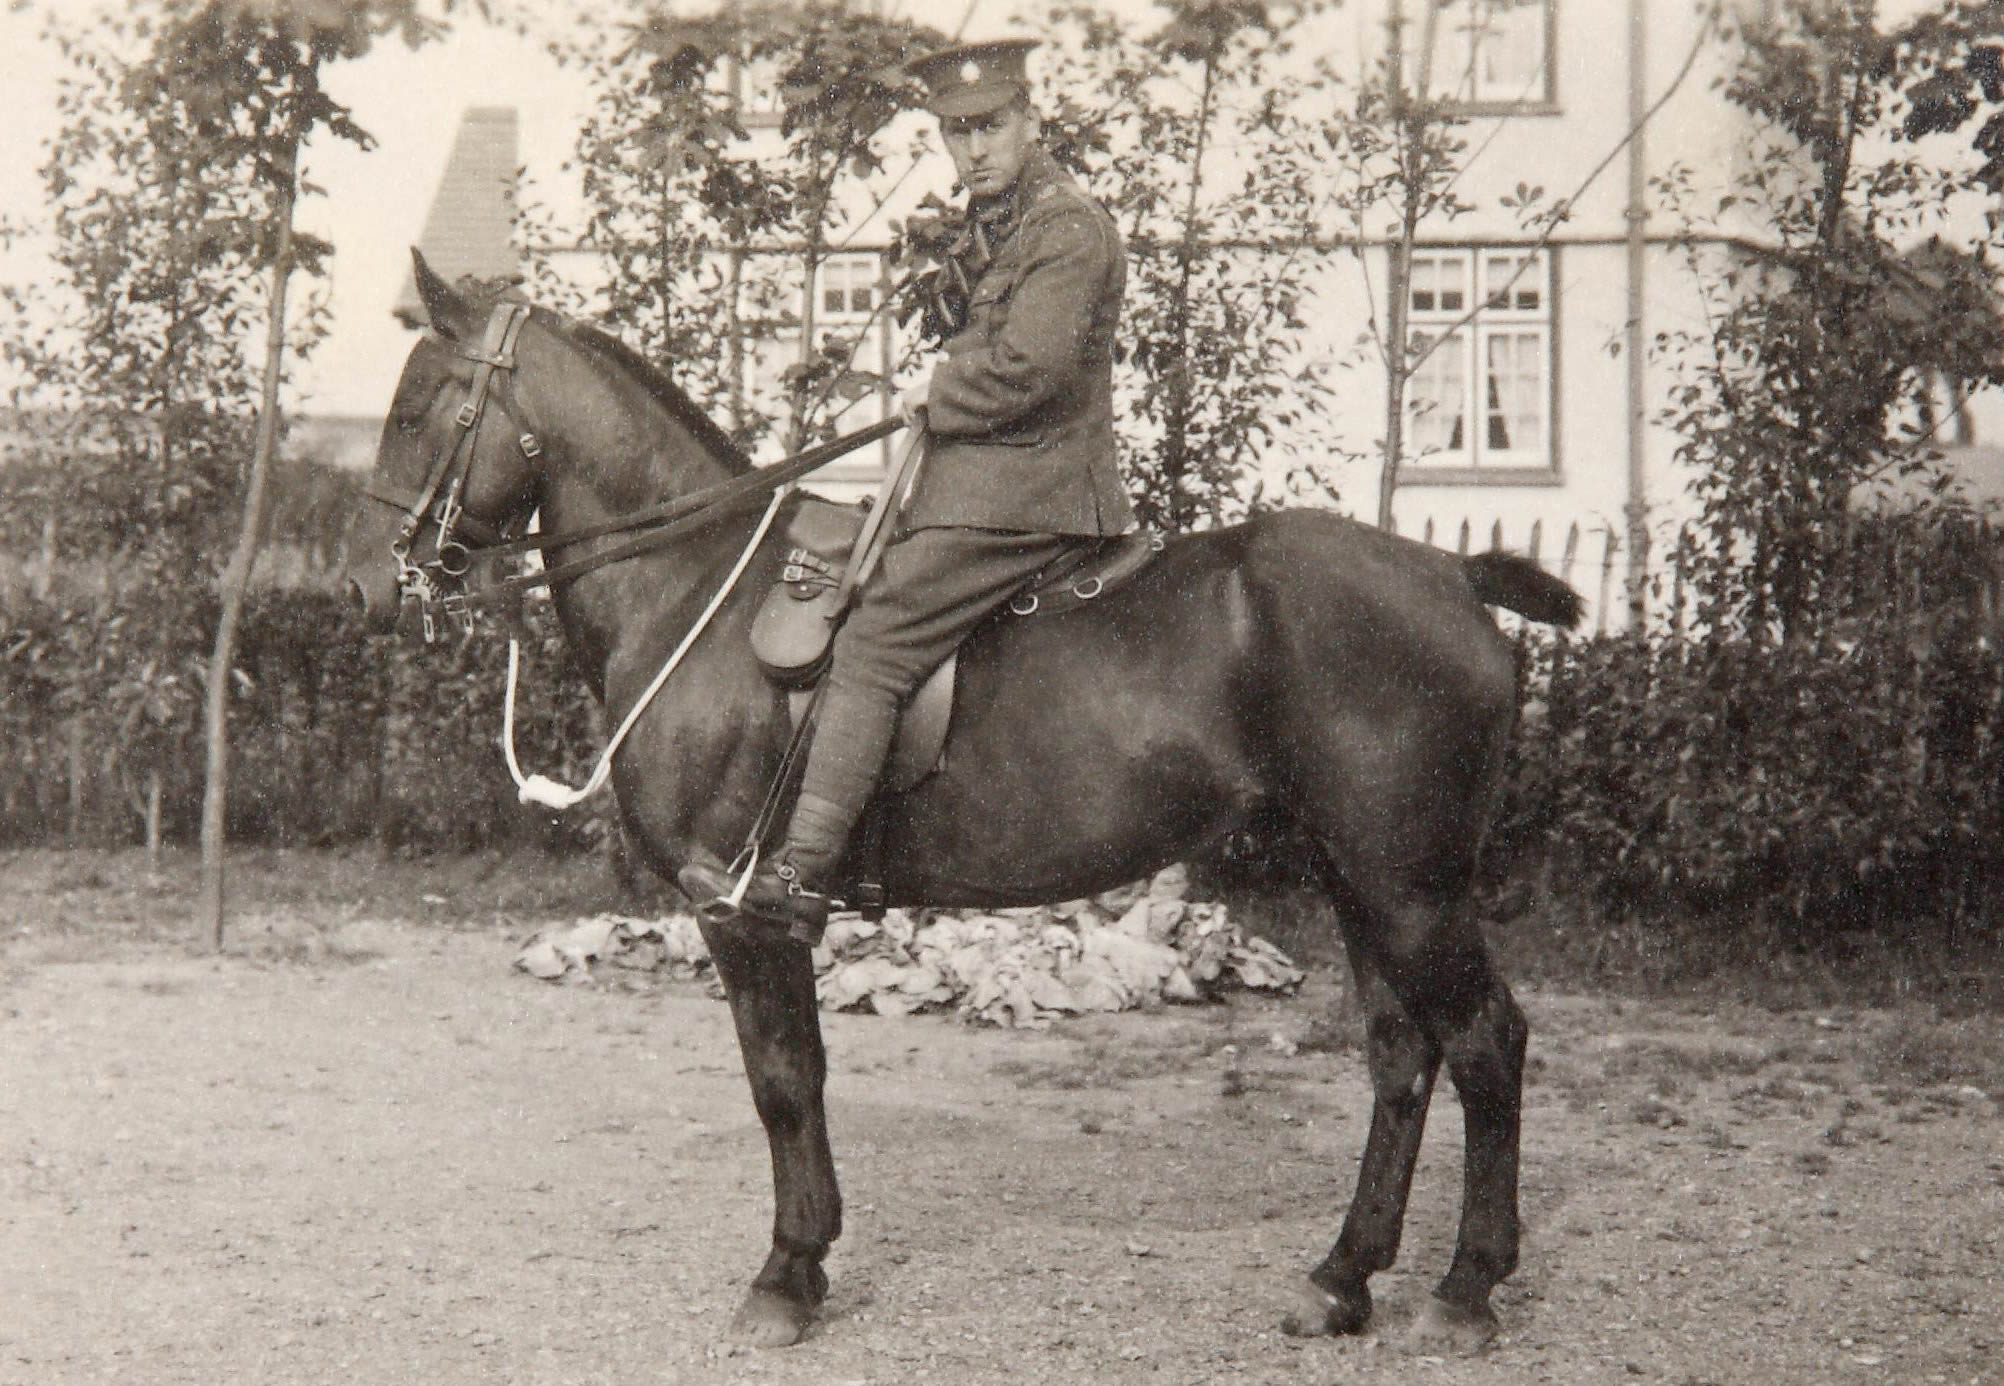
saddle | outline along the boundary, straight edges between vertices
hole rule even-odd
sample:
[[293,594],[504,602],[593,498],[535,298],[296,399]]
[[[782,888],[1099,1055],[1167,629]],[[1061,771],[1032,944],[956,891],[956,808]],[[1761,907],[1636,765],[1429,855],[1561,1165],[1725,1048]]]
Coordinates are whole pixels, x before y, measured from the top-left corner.
[[[833,642],[855,585],[844,581],[853,565],[870,562],[870,555],[858,551],[866,520],[866,508],[807,498],[794,512],[782,534],[789,548],[777,579],[763,599],[750,631],[753,652],[766,676],[787,690],[796,735],[813,702],[814,689],[829,666]],[[865,881],[878,877],[875,846],[881,799],[910,791],[941,768],[952,715],[958,652],[936,667],[902,709],[877,801],[859,826],[851,861]],[[1043,572],[983,625],[1073,611],[1125,585],[1164,547],[1161,535],[1137,532],[1105,539]],[[869,885],[859,889],[866,914],[874,911]]]

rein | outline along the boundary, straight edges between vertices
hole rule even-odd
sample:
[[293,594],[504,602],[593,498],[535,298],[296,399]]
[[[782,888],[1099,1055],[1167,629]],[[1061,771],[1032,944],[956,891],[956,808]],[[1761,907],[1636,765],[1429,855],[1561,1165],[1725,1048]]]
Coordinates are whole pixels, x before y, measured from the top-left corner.
[[608,548],[599,553],[508,578],[465,596],[467,605],[485,605],[522,591],[562,582],[610,564],[670,546],[678,540],[748,509],[755,501],[851,451],[889,436],[906,425],[896,416],[851,432],[780,462],[620,519],[554,535],[536,535],[480,550],[482,558],[502,558],[539,549],[552,549],[655,523],[665,527]]
[[514,712],[520,660],[520,638],[510,637],[502,741],[506,764],[517,789],[519,802],[537,804],[559,811],[566,810],[601,788],[609,776],[614,756],[629,732],[731,594],[769,530],[786,494],[775,493],[738,559],[695,622],[643,692],[631,706],[608,741],[587,782],[582,787],[570,788],[539,773],[523,776],[514,745]]
[[[457,435],[452,448],[437,453],[422,485],[412,494],[372,476],[362,491],[367,498],[403,510],[405,518],[391,548],[403,600],[419,603],[427,642],[437,637],[432,608],[437,604],[463,633],[471,633],[473,610],[539,587],[548,587],[622,560],[661,549],[750,508],[750,503],[781,490],[793,481],[854,450],[887,437],[905,425],[901,418],[890,418],[843,435],[779,462],[625,516],[570,531],[508,538],[502,530],[465,512],[461,500],[471,468],[479,429],[496,376],[516,368],[515,344],[531,310],[522,303],[495,304],[480,348],[469,348],[433,331],[429,338],[454,354],[476,363],[466,399],[453,419]],[[596,553],[511,577],[470,592],[464,584],[477,548],[482,559],[499,560],[658,525],[663,526]],[[432,559],[420,565],[410,557],[427,518],[439,529]],[[515,440],[526,459],[542,457],[542,446],[533,431],[524,428]]]

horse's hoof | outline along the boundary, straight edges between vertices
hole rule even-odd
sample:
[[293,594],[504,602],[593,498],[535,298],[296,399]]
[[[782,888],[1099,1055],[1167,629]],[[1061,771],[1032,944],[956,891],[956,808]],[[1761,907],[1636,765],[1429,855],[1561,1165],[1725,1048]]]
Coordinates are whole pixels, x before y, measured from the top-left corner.
[[813,1317],[813,1308],[767,1289],[755,1288],[750,1290],[732,1320],[730,1331],[732,1341],[753,1348],[777,1348],[791,1346],[802,1340]]
[[1486,1305],[1471,1307],[1430,1296],[1406,1335],[1406,1344],[1414,1352],[1441,1355],[1474,1355],[1488,1349],[1499,1332],[1499,1322],[1493,1310]]
[[1296,1303],[1281,1319],[1280,1327],[1285,1334],[1298,1337],[1338,1336],[1362,1333],[1368,1325],[1373,1310],[1368,1288],[1361,1287],[1352,1295],[1338,1295],[1327,1291],[1310,1279],[1304,1279],[1295,1286]]

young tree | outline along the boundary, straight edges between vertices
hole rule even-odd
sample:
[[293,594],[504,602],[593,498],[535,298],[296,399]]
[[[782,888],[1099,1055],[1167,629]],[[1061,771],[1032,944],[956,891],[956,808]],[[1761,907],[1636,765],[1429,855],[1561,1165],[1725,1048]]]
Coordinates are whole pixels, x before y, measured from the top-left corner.
[[[288,292],[294,270],[317,271],[329,247],[294,229],[295,204],[309,189],[301,162],[308,140],[319,133],[367,147],[370,138],[319,85],[325,63],[361,55],[387,33],[418,43],[441,31],[411,0],[167,0],[155,11],[108,19],[95,41],[73,45],[82,75],[69,89],[68,121],[45,174],[56,200],[66,324],[16,352],[44,384],[64,381],[65,361],[86,368],[54,388],[94,415],[149,441],[138,450],[157,467],[145,503],[188,514],[193,552],[140,539],[137,546],[185,563],[183,584],[201,581],[221,497],[243,495],[234,548],[220,578],[204,702],[207,757],[202,825],[203,878],[200,908],[219,947],[224,923],[223,839],[228,773],[227,718],[237,623],[257,553],[267,478],[280,427],[279,394],[289,358],[312,340],[317,319],[288,317]],[[245,459],[246,418],[255,415],[255,432]],[[202,623],[176,621],[179,631],[202,629]]]
[[[649,5],[633,20],[560,44],[558,52],[590,77],[597,103],[576,148],[588,210],[582,242],[598,252],[608,274],[592,300],[607,323],[624,331],[633,345],[668,362],[697,402],[726,412],[747,447],[775,433],[789,452],[833,431],[842,405],[882,389],[884,373],[861,355],[870,327],[824,325],[816,309],[823,263],[878,212],[921,155],[918,146],[888,152],[891,121],[913,101],[901,69],[905,57],[946,42],[935,30],[835,3],[737,5],[689,19]],[[779,397],[761,398],[750,354],[779,336],[797,338],[793,360],[779,373]],[[777,96],[776,129],[755,131],[748,105],[768,83]],[[554,279],[545,259],[538,277]]]
[[225,227],[227,249],[268,280],[257,429],[236,542],[220,582],[220,610],[208,674],[205,721],[207,751],[202,828],[203,870],[199,910],[210,922],[213,944],[221,947],[225,915],[225,830],[228,784],[227,714],[237,626],[262,533],[267,482],[280,427],[280,392],[288,356],[288,293],[294,269],[317,272],[328,246],[295,230],[296,204],[310,190],[301,164],[307,143],[318,132],[368,148],[374,141],[320,85],[325,64],[366,54],[378,38],[394,32],[413,45],[442,32],[411,0],[172,0],[147,57],[128,82],[127,99],[136,109],[157,111],[177,124],[189,167],[240,178],[253,200],[246,214]]
[[[1409,323],[1410,287],[1414,250],[1423,229],[1435,229],[1476,209],[1456,191],[1466,171],[1483,156],[1496,129],[1471,148],[1471,125],[1460,96],[1473,74],[1439,71],[1444,28],[1451,23],[1462,28],[1460,48],[1471,64],[1487,28],[1521,0],[1489,0],[1446,15],[1443,0],[1420,0],[1411,19],[1394,2],[1386,50],[1347,104],[1335,105],[1322,131],[1341,173],[1327,198],[1351,226],[1350,246],[1370,286],[1367,254],[1382,242],[1386,253],[1383,318],[1374,304],[1365,336],[1386,380],[1377,513],[1379,527],[1392,526],[1394,501],[1407,451],[1406,431],[1412,382],[1421,366],[1469,319],[1416,340]],[[1685,83],[1703,47],[1716,34],[1716,4],[1705,10],[1689,51],[1672,79],[1567,195],[1551,198],[1544,187],[1521,181],[1499,203],[1516,215],[1534,253],[1544,250],[1573,207]],[[1505,290],[1535,262],[1526,254]],[[1373,229],[1382,219],[1389,225],[1382,237]]]
[[1349,107],[1337,107],[1323,134],[1344,176],[1330,198],[1351,225],[1350,247],[1370,284],[1365,255],[1376,239],[1371,227],[1374,218],[1390,212],[1382,331],[1374,303],[1368,331],[1385,376],[1385,409],[1376,521],[1382,529],[1393,524],[1393,502],[1404,457],[1408,385],[1432,344],[1413,342],[1408,320],[1413,252],[1422,224],[1448,222],[1474,209],[1455,192],[1468,147],[1456,105],[1438,92],[1432,74],[1440,20],[1439,0],[1424,0],[1416,42],[1408,42],[1405,25],[1395,18],[1388,28],[1390,41],[1370,80],[1360,84]]
[[1043,21],[1047,140],[1112,212],[1127,242],[1129,276],[1118,365],[1116,414],[1128,478],[1144,521],[1172,531],[1233,521],[1266,502],[1262,475],[1270,463],[1289,458],[1318,490],[1328,484],[1315,470],[1330,448],[1321,407],[1328,390],[1317,366],[1300,349],[1315,257],[1302,253],[1314,236],[1322,174],[1315,132],[1303,114],[1321,81],[1295,52],[1295,35],[1315,7],[1284,10],[1250,0],[1165,0],[1154,25],[1123,21],[1089,6],[1057,7]]
[[[1983,179],[1980,170],[1933,165],[1891,140],[1905,114],[1898,94],[1908,83],[1918,49],[1878,26],[1874,0],[1788,0],[1773,24],[1744,33],[1745,62],[1726,84],[1727,96],[1761,123],[1751,159],[1720,207],[1757,215],[1770,244],[1717,265],[1692,254],[1694,277],[1706,296],[1708,330],[1664,337],[1682,372],[1667,418],[1683,436],[1678,456],[1692,468],[1704,541],[1696,574],[1707,627],[1763,643],[1813,635],[1831,612],[1820,596],[1857,487],[1887,470],[1922,467],[1930,440],[1919,427],[1937,375],[1995,383],[2004,377],[2004,340],[1986,271],[1970,256],[1913,253],[1929,232],[1948,233],[1948,209]],[[1697,230],[1711,221],[1692,206],[1688,172],[1678,170],[1659,185]]]
[[[242,189],[212,178],[189,158],[171,121],[126,100],[131,53],[146,41],[143,21],[116,17],[95,30],[49,34],[71,67],[59,88],[60,127],[41,166],[53,276],[0,290],[10,328],[0,348],[17,374],[12,394],[30,441],[9,466],[0,511],[20,529],[40,529],[45,561],[72,575],[67,582],[44,581],[50,595],[94,632],[84,682],[66,701],[73,819],[81,823],[87,771],[104,783],[124,782],[137,800],[151,851],[160,848],[162,773],[198,730],[204,632],[213,621],[209,555],[223,535],[220,508],[235,489],[256,392],[239,329],[254,313],[254,297],[226,241],[245,204]],[[91,768],[78,752],[90,744],[102,748]]]

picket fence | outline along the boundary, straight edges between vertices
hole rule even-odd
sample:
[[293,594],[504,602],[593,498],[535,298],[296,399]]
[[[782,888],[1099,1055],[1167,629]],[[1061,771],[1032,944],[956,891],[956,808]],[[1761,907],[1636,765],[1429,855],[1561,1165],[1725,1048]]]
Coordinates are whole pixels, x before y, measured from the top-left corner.
[[[1577,519],[1568,525],[1555,553],[1546,552],[1544,519],[1533,519],[1522,543],[1510,543],[1500,517],[1489,524],[1487,549],[1506,549],[1521,554],[1578,590],[1588,603],[1590,628],[1598,635],[1623,625],[1621,583],[1626,575],[1617,575],[1617,559],[1624,549],[1623,539],[1609,526],[1583,527]],[[1426,518],[1417,536],[1422,542],[1468,555],[1479,527],[1465,516],[1457,527],[1438,526],[1432,516]]]

